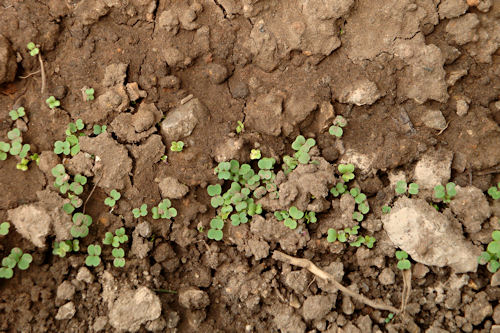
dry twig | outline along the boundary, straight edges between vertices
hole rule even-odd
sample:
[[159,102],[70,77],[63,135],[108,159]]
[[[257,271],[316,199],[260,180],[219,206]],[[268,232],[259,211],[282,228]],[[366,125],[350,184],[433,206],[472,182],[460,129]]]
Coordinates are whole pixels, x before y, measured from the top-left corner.
[[[295,266],[299,266],[308,270],[313,274],[319,277],[332,283],[335,287],[348,296],[352,297],[353,299],[365,304],[371,307],[376,309],[389,311],[396,314],[400,314],[401,310],[389,305],[379,303],[369,299],[364,296],[357,293],[347,288],[335,280],[332,275],[320,269],[310,261],[306,259],[300,258],[296,258],[283,253],[279,251],[273,251],[273,259],[285,262]],[[408,296],[409,298],[409,291]]]
[[38,53],[38,59],[40,64],[41,78],[42,79],[41,92],[42,96],[44,94],[46,85],[46,78],[43,61],[40,53]]

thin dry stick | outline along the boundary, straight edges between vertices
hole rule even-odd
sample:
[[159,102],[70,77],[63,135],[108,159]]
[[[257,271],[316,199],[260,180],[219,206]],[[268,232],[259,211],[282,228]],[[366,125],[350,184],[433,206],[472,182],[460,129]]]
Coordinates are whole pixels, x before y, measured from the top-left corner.
[[19,78],[24,79],[28,78],[33,75],[35,75],[41,72],[41,70],[39,70],[34,72],[33,72],[25,76],[18,76]]
[[285,262],[295,266],[299,266],[308,270],[313,274],[325,280],[330,282],[338,289],[345,294],[351,297],[356,300],[376,309],[389,311],[396,314],[400,313],[400,309],[398,309],[392,306],[375,302],[347,288],[335,280],[335,278],[330,274],[320,269],[310,261],[306,259],[300,258],[296,258],[275,250],[273,253],[273,259]]
[[406,311],[406,307],[408,303],[410,297],[411,291],[411,270],[404,270],[402,271],[403,277],[403,287],[402,296],[401,308],[400,310],[402,314]]
[[83,209],[82,210],[83,214],[85,214],[86,205],[93,194],[93,193],[95,190],[99,181],[101,180],[102,176],[101,176],[94,185],[89,195],[86,199],[83,205]]
[[38,57],[40,65],[41,77],[42,81],[41,90],[41,94],[43,95],[45,91],[46,83],[46,78],[43,61],[40,53],[38,53]]

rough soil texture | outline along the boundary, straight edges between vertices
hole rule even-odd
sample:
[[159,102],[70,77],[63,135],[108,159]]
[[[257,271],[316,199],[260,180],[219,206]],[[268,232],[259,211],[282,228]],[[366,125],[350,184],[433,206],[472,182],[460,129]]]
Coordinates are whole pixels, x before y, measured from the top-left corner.
[[[500,274],[493,275],[477,262],[477,256],[491,240],[491,231],[499,229],[500,205],[484,193],[500,179],[500,0],[112,0],[36,1],[2,0],[0,4],[0,134],[4,142],[11,128],[21,128],[23,140],[41,157],[38,167],[33,162],[26,173],[16,169],[16,156],[0,162],[0,221],[11,221],[9,236],[0,236],[0,258],[6,257],[14,246],[32,254],[34,260],[27,271],[16,270],[12,280],[0,279],[0,330],[4,332],[403,332],[500,332]],[[223,241],[208,240],[206,232],[215,213],[205,187],[218,182],[213,170],[218,162],[234,159],[247,163],[252,148],[278,160],[277,171],[285,154],[293,154],[290,145],[299,133],[318,142],[311,152],[313,164],[301,165],[288,175],[278,172],[279,199],[268,195],[260,199],[265,213],[238,227],[226,223]],[[407,251],[412,259],[412,287],[405,321],[398,317],[386,325],[387,312],[373,309],[339,292],[336,288],[306,271],[271,259],[274,249],[308,259],[352,290],[398,308],[404,282],[394,255],[397,247]],[[51,169],[62,162],[70,175],[83,174],[89,179],[83,193],[85,209],[94,221],[78,252],[59,257],[52,254],[52,242],[70,239],[71,219],[60,207],[69,200],[57,193]],[[337,164],[352,163],[356,166],[354,184],[367,195],[371,210],[361,224],[351,218],[356,205],[352,196],[332,197],[328,190],[338,182]],[[130,238],[125,248],[126,267],[114,268],[110,247],[104,248],[97,268],[84,266],[87,245],[101,243],[105,233],[123,226]],[[341,229],[354,226],[377,239],[373,249],[326,242],[328,228]],[[72,157],[53,154],[55,140],[64,140],[67,124],[81,118],[86,126],[80,139],[81,152]],[[318,222],[289,230],[271,212],[294,206],[317,213]],[[151,208],[168,197],[179,214],[173,219],[134,218],[131,210],[145,203]],[[435,184],[455,181],[458,195],[438,212],[429,205]],[[395,196],[394,185],[401,179],[420,184],[420,194],[409,198]],[[341,115],[349,121],[340,140],[327,133],[336,115]],[[26,46],[30,41],[38,44],[46,76],[46,88],[41,92],[40,58],[29,56]],[[113,188],[123,195],[113,210],[103,204]],[[82,96],[82,87],[94,87],[96,99],[87,103]],[[8,112],[23,105],[25,117],[12,122]],[[61,101],[60,107],[50,111],[45,101],[51,95]],[[172,140],[186,143],[183,152],[170,152]],[[107,125],[106,133],[92,135],[93,125]],[[382,215],[382,205],[392,204],[391,213]],[[241,134],[234,133],[239,120],[245,125]]]

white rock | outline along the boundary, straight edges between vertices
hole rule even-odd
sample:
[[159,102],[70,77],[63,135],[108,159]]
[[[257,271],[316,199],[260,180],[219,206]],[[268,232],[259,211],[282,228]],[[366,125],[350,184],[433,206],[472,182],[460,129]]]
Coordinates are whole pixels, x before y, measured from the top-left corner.
[[73,317],[76,312],[75,306],[73,302],[69,302],[59,308],[57,313],[55,317],[56,320],[65,320],[73,318]]
[[368,80],[369,79],[365,79],[353,83],[351,86],[346,87],[340,91],[340,95],[338,97],[339,103],[345,103],[354,104],[359,106],[364,105],[372,105],[375,101],[381,97],[381,95],[375,83]]
[[382,221],[385,229],[394,246],[400,248],[408,253],[412,259],[426,265],[432,265],[441,267],[450,266],[458,273],[475,272],[478,264],[477,258],[482,251],[464,238],[460,224],[454,220],[450,220],[444,215],[438,212],[424,200],[402,197],[397,200],[390,213],[383,216]]
[[443,184],[449,180],[451,173],[451,165],[453,157],[453,152],[443,149],[428,152],[422,156],[415,166],[414,175],[415,181],[422,189],[430,189],[439,184]]
[[94,281],[94,277],[88,268],[82,266],[78,271],[76,278],[78,281],[82,281],[87,283],[91,283]]
[[35,204],[27,204],[8,211],[8,218],[16,228],[17,232],[30,241],[37,247],[45,247],[45,240],[50,231],[51,223],[52,220],[47,211]]
[[452,41],[453,41],[459,45],[463,45],[472,41],[476,41],[478,39],[477,32],[477,27],[479,26],[480,22],[476,14],[469,13],[465,15],[455,19],[450,20],[446,27],[446,31],[450,36]]
[[437,110],[427,110],[421,119],[427,127],[438,130],[442,130],[446,128],[446,120],[443,115],[441,111]]
[[179,182],[176,178],[172,177],[166,177],[161,179],[157,180],[160,191],[163,198],[176,199],[180,199],[186,195],[189,190],[188,186],[185,185]]
[[461,100],[457,100],[456,105],[456,111],[457,115],[461,117],[466,115],[468,111],[469,107],[468,102],[463,99],[459,99]]
[[454,18],[459,16],[463,14],[467,11],[468,7],[468,6],[465,0],[442,0],[439,6],[439,15],[441,19],[450,18]]
[[142,324],[159,318],[161,314],[161,303],[159,297],[146,287],[141,287],[136,290],[123,291],[118,298],[113,304],[109,312],[109,324],[119,331],[124,331],[137,332]]

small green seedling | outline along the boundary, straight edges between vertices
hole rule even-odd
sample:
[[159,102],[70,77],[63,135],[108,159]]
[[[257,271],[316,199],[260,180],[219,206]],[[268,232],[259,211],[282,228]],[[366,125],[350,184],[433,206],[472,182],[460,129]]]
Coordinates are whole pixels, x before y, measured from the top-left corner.
[[498,186],[493,186],[489,188],[487,192],[493,200],[497,200],[500,199],[500,182],[496,185]]
[[105,125],[97,125],[97,124],[93,126],[93,131],[94,135],[98,135],[102,133],[106,132],[107,128],[107,126]]
[[88,255],[86,258],[85,263],[88,266],[92,266],[96,267],[100,264],[101,260],[100,257],[101,251],[101,247],[98,245],[90,244],[87,249]]
[[79,246],[79,242],[78,238],[73,240],[68,240],[60,242],[54,242],[53,247],[53,252],[52,250],[53,255],[57,255],[62,258],[66,256],[67,253],[72,251],[74,252],[78,252],[80,248]]
[[382,212],[383,214],[387,214],[391,211],[391,207],[386,205],[385,204],[382,208]]
[[20,107],[16,110],[14,109],[9,112],[9,114],[12,120],[14,121],[25,116],[26,115],[24,107]]
[[0,142],[0,160],[2,160],[3,161],[7,159],[7,153],[9,153],[10,149],[10,144],[5,142]]
[[57,187],[63,185],[64,183],[68,181],[70,177],[69,176],[65,171],[63,164],[58,164],[54,167],[53,167],[51,171],[53,176],[56,178],[55,181],[56,188]]
[[85,91],[86,101],[90,101],[94,100],[94,89],[92,88],[87,88],[89,89],[85,89]]
[[0,278],[10,279],[13,275],[13,270],[16,266],[21,270],[25,270],[29,268],[29,266],[33,259],[31,255],[23,252],[20,248],[16,247],[12,249],[10,254],[6,257],[2,259],[2,265],[0,268]]
[[353,179],[354,179],[355,175],[354,174],[354,165],[352,164],[339,164],[338,166],[338,170],[341,174],[342,179],[346,182],[348,182]]
[[183,150],[184,146],[184,142],[182,141],[173,141],[171,144],[170,150],[174,152],[181,152]]
[[85,125],[82,119],[77,119],[75,122],[75,123],[70,122],[65,132],[67,136],[69,136],[85,128]]
[[385,319],[385,323],[388,324],[391,322],[394,317],[394,314],[393,313],[389,313],[387,317]]
[[244,131],[244,125],[241,121],[237,121],[236,133],[238,133],[238,134]]
[[0,225],[0,235],[3,236],[7,235],[9,232],[10,224],[7,222],[2,222]]
[[330,190],[330,193],[337,197],[342,194],[346,192],[347,188],[348,187],[344,184],[340,182],[339,183],[338,182],[334,188],[333,186]]
[[224,222],[222,218],[218,217],[211,219],[210,225],[210,229],[207,233],[207,237],[214,240],[219,241],[223,238],[223,232],[222,230],[224,226]]
[[411,264],[409,260],[408,259],[408,255],[405,251],[399,250],[397,250],[395,255],[398,260],[397,267],[400,270],[408,270],[411,268]]
[[414,195],[418,194],[419,188],[418,184],[414,183],[411,183],[408,185],[405,180],[401,180],[396,183],[395,192],[398,194],[406,194],[407,191],[407,189],[409,194]]
[[250,159],[253,160],[257,160],[261,158],[261,151],[258,149],[251,149],[250,155]]
[[139,207],[141,208],[134,208],[132,211],[133,214],[135,218],[143,217],[147,215],[147,204],[143,204]]
[[338,138],[342,137],[343,133],[343,126],[344,128],[347,124],[347,120],[343,117],[344,116],[338,115],[335,119],[332,126],[329,128],[329,132],[330,134],[335,136]]
[[39,48],[33,42],[29,42],[27,45],[27,47],[31,56],[35,56],[39,54]]
[[358,234],[359,226],[354,226],[351,228],[346,228],[343,230],[338,231],[330,228],[328,231],[327,240],[328,242],[332,243],[338,240],[339,242],[344,243],[349,241],[349,245],[355,247],[360,247],[363,243],[367,247],[371,249],[376,241],[375,237],[369,236],[357,236]]
[[297,228],[298,224],[298,220],[302,219],[304,217],[305,213],[294,206],[293,206],[289,208],[288,212],[286,211],[278,211],[274,212],[274,214],[278,221],[284,221],[284,225],[289,228],[293,230]]
[[488,245],[486,251],[482,252],[478,259],[479,264],[485,265],[486,263],[488,269],[491,273],[495,273],[500,267],[500,230],[496,230],[492,232],[492,241]]
[[110,196],[104,199],[106,200],[104,201],[105,205],[110,206],[108,207],[113,207],[115,206],[117,201],[121,198],[121,195],[117,190],[113,189],[112,191],[111,189]]
[[177,216],[177,211],[175,208],[171,207],[171,201],[168,199],[163,199],[158,205],[158,206],[152,208],[151,210],[153,219],[160,219],[158,218],[170,219]]
[[115,230],[115,234],[114,236],[111,232],[107,232],[105,233],[105,237],[103,240],[103,244],[107,245],[111,245],[116,248],[125,243],[128,241],[128,237],[125,233],[125,228],[122,227]]
[[50,96],[50,97],[46,99],[46,104],[50,107],[48,108],[53,109],[60,106],[60,101],[55,98],[54,96]]
[[456,187],[455,183],[451,182],[450,182],[446,184],[446,187],[440,184],[434,187],[434,197],[438,199],[442,199],[443,203],[449,203],[454,196],[456,195]]
[[116,267],[124,267],[126,262],[124,257],[125,253],[123,249],[121,248],[114,248],[112,251],[112,256],[114,257],[113,264]]
[[307,164],[310,160],[309,152],[312,147],[315,146],[316,142],[313,138],[309,138],[306,140],[304,136],[300,135],[299,135],[292,144],[292,149],[296,150],[297,151],[294,155],[294,156],[300,164]]
[[72,219],[73,225],[70,230],[71,235],[75,238],[83,238],[87,236],[89,232],[89,228],[92,223],[92,217],[89,215],[78,212],[73,215]]

